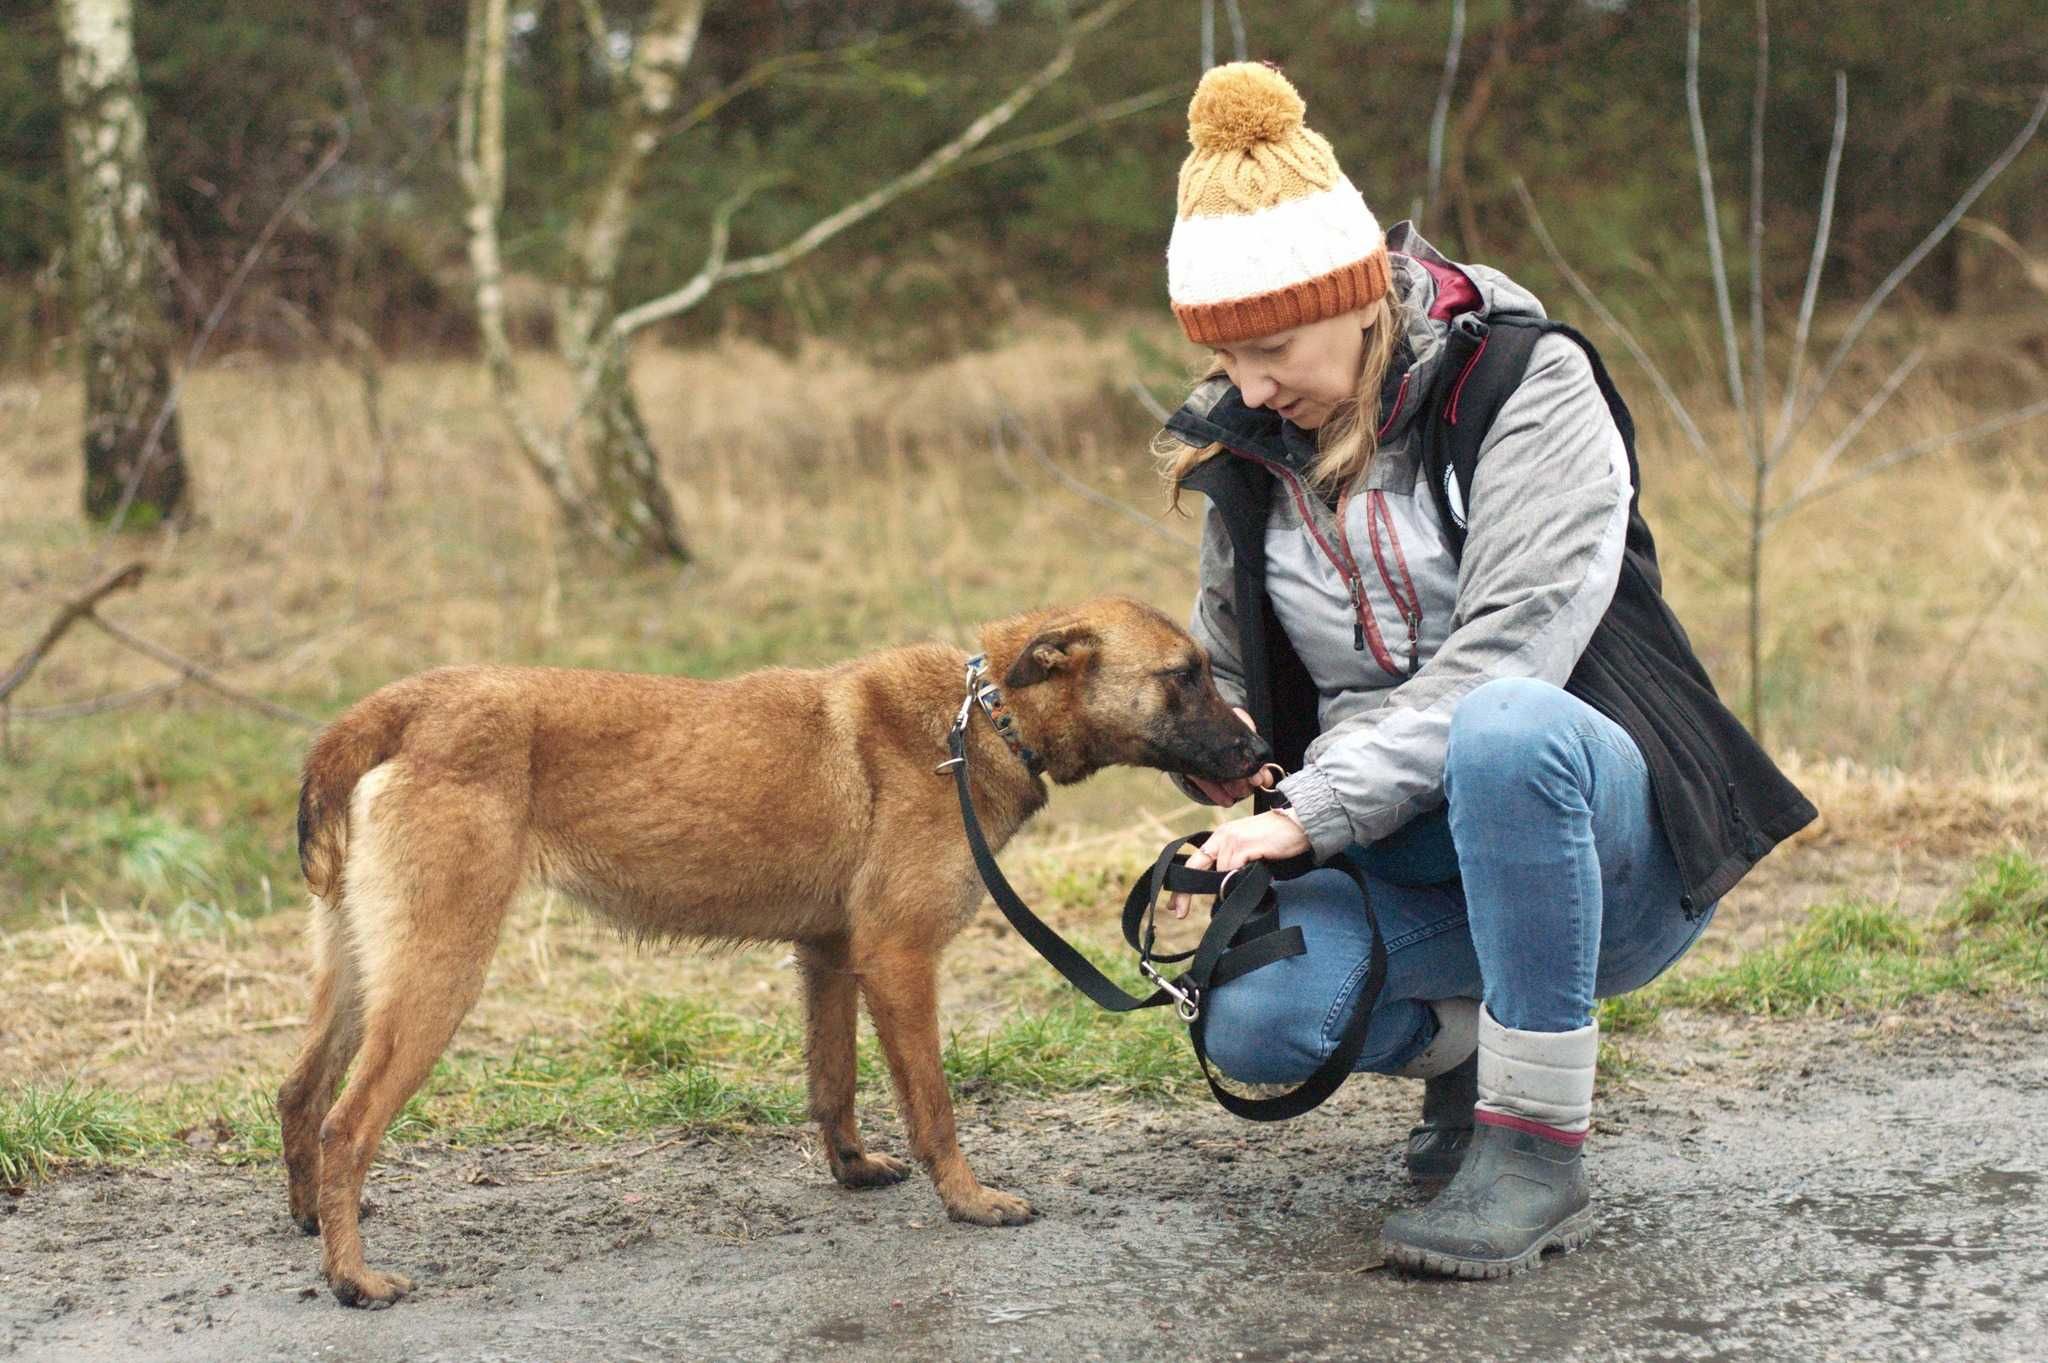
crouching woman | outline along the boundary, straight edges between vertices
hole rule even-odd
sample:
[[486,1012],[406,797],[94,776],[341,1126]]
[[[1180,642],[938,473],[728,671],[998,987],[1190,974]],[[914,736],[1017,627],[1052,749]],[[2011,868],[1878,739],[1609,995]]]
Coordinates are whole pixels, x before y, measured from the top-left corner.
[[[1389,1217],[1381,1232],[1388,1261],[1414,1271],[1470,1278],[1500,1277],[1585,1240],[1593,1220],[1581,1155],[1593,1108],[1598,998],[1640,988],[1674,963],[1707,927],[1719,898],[1777,843],[1810,821],[1815,811],[1721,703],[1661,595],[1654,545],[1638,506],[1632,430],[1588,346],[1545,321],[1538,301],[1497,270],[1449,262],[1404,223],[1384,233],[1277,69],[1239,63],[1210,71],[1196,93],[1168,260],[1170,300],[1187,337],[1214,350],[1215,369],[1169,422],[1162,448],[1172,489],[1207,497],[1193,633],[1210,651],[1217,684],[1276,749],[1285,779],[1184,786],[1192,796],[1226,806],[1256,792],[1262,811],[1221,825],[1193,863],[1228,870],[1257,860],[1346,859],[1363,868],[1390,961],[1359,1069],[1424,1078],[1423,1110],[1405,1155],[1416,1180],[1447,1183],[1428,1205]],[[1301,927],[1308,950],[1216,989],[1205,1001],[1210,1058],[1226,1073],[1249,1082],[1298,1082],[1331,1054],[1359,1006],[1372,940],[1351,876],[1324,868],[1277,885],[1281,922]]]

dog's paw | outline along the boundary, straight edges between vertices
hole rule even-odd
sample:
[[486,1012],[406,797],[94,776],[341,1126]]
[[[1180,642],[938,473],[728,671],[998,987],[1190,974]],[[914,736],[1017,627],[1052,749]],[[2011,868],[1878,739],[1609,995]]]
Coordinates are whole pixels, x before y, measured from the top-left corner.
[[986,1226],[1011,1226],[1024,1224],[1034,1218],[1035,1212],[1028,1200],[982,1186],[972,1194],[948,1202],[947,1209],[950,1219]]
[[414,1289],[413,1281],[403,1275],[382,1273],[364,1268],[350,1274],[336,1276],[331,1283],[335,1297],[344,1306],[374,1309],[388,1307]]
[[843,1186],[850,1189],[868,1189],[892,1186],[901,1182],[911,1174],[911,1166],[904,1161],[888,1155],[871,1152],[838,1163],[834,1170],[835,1179]]

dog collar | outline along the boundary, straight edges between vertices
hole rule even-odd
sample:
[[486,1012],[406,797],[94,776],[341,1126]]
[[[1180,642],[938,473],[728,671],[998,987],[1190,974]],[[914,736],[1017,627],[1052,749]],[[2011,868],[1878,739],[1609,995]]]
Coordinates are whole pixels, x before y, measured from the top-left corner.
[[998,735],[1034,777],[1043,774],[1043,763],[1035,751],[1023,743],[1017,733],[1014,717],[1004,704],[1000,690],[983,674],[987,659],[985,654],[977,654],[968,660],[965,669],[966,696],[954,723],[954,730],[963,734],[974,709],[978,707],[995,729]]

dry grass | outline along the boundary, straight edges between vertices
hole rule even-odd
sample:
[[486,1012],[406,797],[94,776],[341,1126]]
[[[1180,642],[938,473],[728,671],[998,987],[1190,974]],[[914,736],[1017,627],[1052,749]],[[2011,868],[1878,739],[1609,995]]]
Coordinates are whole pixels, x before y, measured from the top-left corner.
[[[1150,427],[1120,386],[1138,367],[1128,337],[1047,323],[1000,349],[907,374],[880,373],[821,348],[790,360],[746,345],[642,354],[637,378],[699,561],[623,574],[573,553],[511,448],[474,366],[454,361],[395,365],[386,377],[390,495],[376,496],[378,464],[353,378],[336,367],[233,360],[194,376],[185,421],[201,521],[175,537],[107,549],[150,553],[152,577],[105,614],[226,672],[236,684],[324,715],[384,680],[434,663],[482,659],[722,673],[767,663],[816,664],[907,637],[965,638],[972,620],[1113,587],[1183,612],[1193,585],[1193,523],[1167,516],[1144,447]],[[1773,742],[1825,811],[1825,821],[1732,894],[1705,957],[1770,939],[1809,904],[1854,892],[1916,912],[1955,892],[1972,856],[2048,845],[2048,602],[2036,566],[2048,526],[2043,424],[1926,460],[1823,504],[1786,526],[1770,548],[1769,700]],[[137,1093],[240,1074],[269,1086],[294,1045],[303,957],[296,898],[289,838],[300,732],[184,692],[168,701],[86,719],[12,724],[13,756],[0,760],[0,926],[0,1080],[71,1073]],[[637,951],[559,906],[533,902],[510,925],[491,989],[460,1045],[491,1052],[538,1033],[585,1037],[640,993],[702,993],[763,1017],[790,1005],[780,950],[711,957]],[[76,517],[78,387],[69,375],[37,374],[0,382],[0,662],[13,657],[103,552]],[[1060,923],[1105,938],[1121,882],[1148,846],[1201,820],[1155,777],[1117,774],[1064,794],[1007,859]],[[1741,695],[1741,591],[1715,566],[1738,559],[1733,523],[1638,385],[1651,516],[1661,533],[1671,593],[1723,688]],[[1050,979],[991,913],[955,949],[947,1007],[955,1026],[981,1028]],[[1983,325],[1940,338],[1941,372],[1903,395],[1875,449],[1988,415],[1950,375],[1984,366]],[[16,699],[30,709],[159,680],[155,665],[80,630]],[[991,451],[989,425],[1007,407],[1069,472],[1155,517],[1163,540],[1072,496],[1014,444],[1007,465]],[[2048,386],[2023,344],[1986,341],[2015,385]],[[535,361],[535,383],[558,398],[561,378]]]

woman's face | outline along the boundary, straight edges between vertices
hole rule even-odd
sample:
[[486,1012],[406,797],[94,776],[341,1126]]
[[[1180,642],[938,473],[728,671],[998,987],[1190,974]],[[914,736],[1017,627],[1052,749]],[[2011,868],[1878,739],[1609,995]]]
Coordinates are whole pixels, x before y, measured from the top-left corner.
[[1365,312],[1360,310],[1264,336],[1216,347],[1216,354],[1248,407],[1272,409],[1302,429],[1315,430],[1329,420],[1339,405],[1355,399],[1365,352]]

